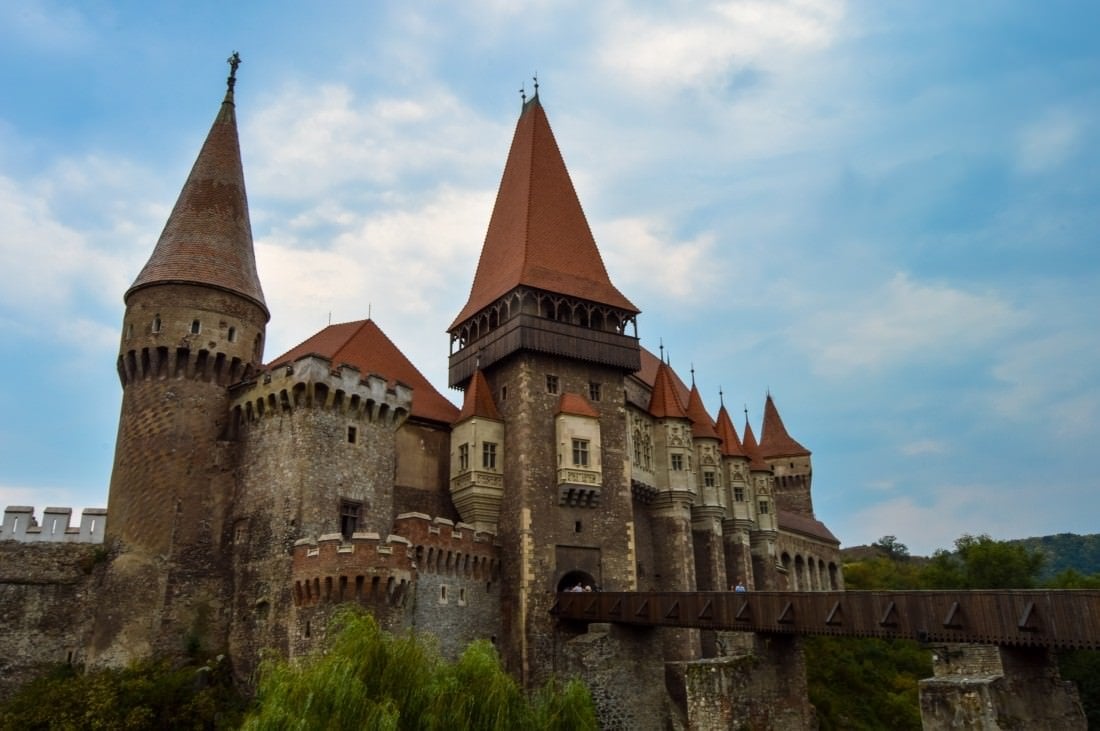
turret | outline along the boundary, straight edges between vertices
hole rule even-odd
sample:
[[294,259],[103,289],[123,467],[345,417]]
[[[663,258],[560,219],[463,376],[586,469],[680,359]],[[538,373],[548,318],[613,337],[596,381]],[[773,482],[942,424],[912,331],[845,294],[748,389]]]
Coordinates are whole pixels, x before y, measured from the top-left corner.
[[812,496],[811,492],[812,472],[811,452],[788,434],[770,393],[766,397],[761,439],[759,446],[760,456],[773,468],[775,479],[775,500],[778,509],[806,517],[813,517]]
[[693,381],[687,404],[687,413],[692,422],[692,439],[695,456],[695,475],[697,491],[697,499],[691,510],[693,531],[697,590],[722,591],[728,588],[722,538],[723,532],[722,521],[726,514],[725,499],[721,486],[722,470],[720,446],[721,441],[711,417],[707,412],[698,389]]
[[149,260],[126,293],[118,367],[123,396],[109,498],[107,537],[123,555],[112,565],[109,578],[120,600],[101,611],[91,656],[101,663],[118,664],[155,652],[214,650],[224,646],[224,617],[218,614],[228,592],[226,538],[236,454],[233,444],[225,442],[230,385],[251,373],[260,364],[268,312],[257,275],[235,116],[234,85],[239,56],[233,54],[226,96]]

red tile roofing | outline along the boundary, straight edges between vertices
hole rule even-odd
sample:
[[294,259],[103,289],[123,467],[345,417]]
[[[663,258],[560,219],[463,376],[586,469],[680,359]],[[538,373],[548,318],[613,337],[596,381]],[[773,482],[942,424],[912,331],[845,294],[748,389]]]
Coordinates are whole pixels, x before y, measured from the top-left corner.
[[358,368],[363,376],[374,374],[387,379],[390,383],[401,382],[413,389],[411,412],[413,416],[451,424],[459,416],[459,409],[436,390],[372,320],[368,319],[328,326],[286,353],[271,361],[267,367],[274,368],[310,355],[316,355],[330,360],[334,367],[344,364]]
[[215,287],[239,294],[251,300],[268,312],[257,273],[232,93],[226,96],[180,195],[151,256],[126,294],[124,300],[137,289],[163,283],[190,283]]
[[766,399],[762,429],[762,435],[759,447],[761,456],[765,458],[805,456],[810,456],[810,452],[788,434],[772,398],[769,393]]
[[[640,347],[641,367],[634,375],[648,387],[652,389],[655,383],[658,369],[662,362],[659,358],[644,347]],[[689,397],[689,389],[669,365],[669,373],[672,378],[673,385],[682,404],[687,404]]]
[[496,406],[489,386],[482,371],[478,368],[471,379],[464,395],[463,405],[456,421],[461,421],[476,416],[500,421],[502,418]]
[[468,301],[448,330],[453,329],[504,294],[521,285],[588,300],[636,313],[638,309],[612,285],[542,106],[537,96],[525,104],[517,124]]
[[722,441],[721,449],[723,456],[729,456],[748,457],[739,439],[730,417],[724,405],[722,405],[719,412],[716,427],[716,431],[719,437]]
[[839,546],[839,541],[823,523],[813,518],[785,511],[777,511],[778,525],[781,530],[799,533],[831,543]]
[[648,408],[649,413],[656,418],[677,418],[690,419],[688,414],[676,391],[671,373],[671,369],[666,363],[659,363]]
[[591,403],[582,395],[570,392],[565,392],[560,396],[557,414],[570,414],[598,418],[600,414]]
[[758,445],[750,423],[746,420],[742,444],[744,451],[750,458],[750,470],[772,471],[772,467],[762,459],[760,453]]
[[713,421],[707,412],[697,388],[693,383],[690,393],[686,411],[688,415],[692,420],[692,430],[693,438],[705,438],[716,439],[720,438],[714,427]]

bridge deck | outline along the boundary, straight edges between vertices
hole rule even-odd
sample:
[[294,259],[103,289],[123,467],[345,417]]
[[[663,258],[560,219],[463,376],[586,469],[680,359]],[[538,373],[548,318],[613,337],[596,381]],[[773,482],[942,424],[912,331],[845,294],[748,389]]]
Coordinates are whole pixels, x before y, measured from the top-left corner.
[[1100,649],[1100,590],[1006,590],[998,591],[909,591],[644,593],[640,592],[560,592],[551,613],[561,620],[795,634],[910,639],[926,642],[958,642],[1059,648]]

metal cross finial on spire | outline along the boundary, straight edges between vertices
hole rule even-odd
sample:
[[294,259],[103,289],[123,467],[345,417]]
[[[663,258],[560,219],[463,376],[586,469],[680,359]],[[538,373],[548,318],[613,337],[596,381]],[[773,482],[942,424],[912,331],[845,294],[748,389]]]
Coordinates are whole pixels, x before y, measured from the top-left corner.
[[237,68],[238,68],[241,62],[240,54],[235,50],[227,60],[227,62],[230,66],[230,74],[227,80],[227,90],[231,93],[233,90],[235,85]]
[[524,105],[526,105],[526,97],[525,84],[521,84],[521,88],[519,92],[521,95],[521,100]]
[[533,76],[534,88],[534,96],[538,95],[539,82],[537,76],[537,70]]
[[690,371],[692,383],[693,388],[696,384],[695,383],[695,371],[693,361],[690,365]]
[[663,364],[664,360],[664,353],[663,338],[660,338],[659,341],[660,360]]
[[724,395],[721,386],[719,387],[720,405],[722,407],[724,407]]
[[749,419],[747,407],[747,404],[745,404],[744,407],[745,422],[748,423]]

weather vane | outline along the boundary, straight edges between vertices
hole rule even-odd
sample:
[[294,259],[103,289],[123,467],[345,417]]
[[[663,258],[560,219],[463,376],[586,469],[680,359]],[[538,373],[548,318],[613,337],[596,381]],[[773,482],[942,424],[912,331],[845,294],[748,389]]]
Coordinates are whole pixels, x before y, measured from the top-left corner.
[[526,99],[525,84],[521,84],[521,90],[520,88],[519,92],[521,95],[521,100],[524,105],[526,104]]
[[227,80],[227,85],[228,91],[232,92],[235,85],[237,68],[238,68],[241,62],[240,54],[235,50],[227,60],[227,62],[230,66],[230,74]]
[[534,96],[537,96],[538,92],[539,85],[537,75],[537,71],[536,71],[533,77],[534,87]]

